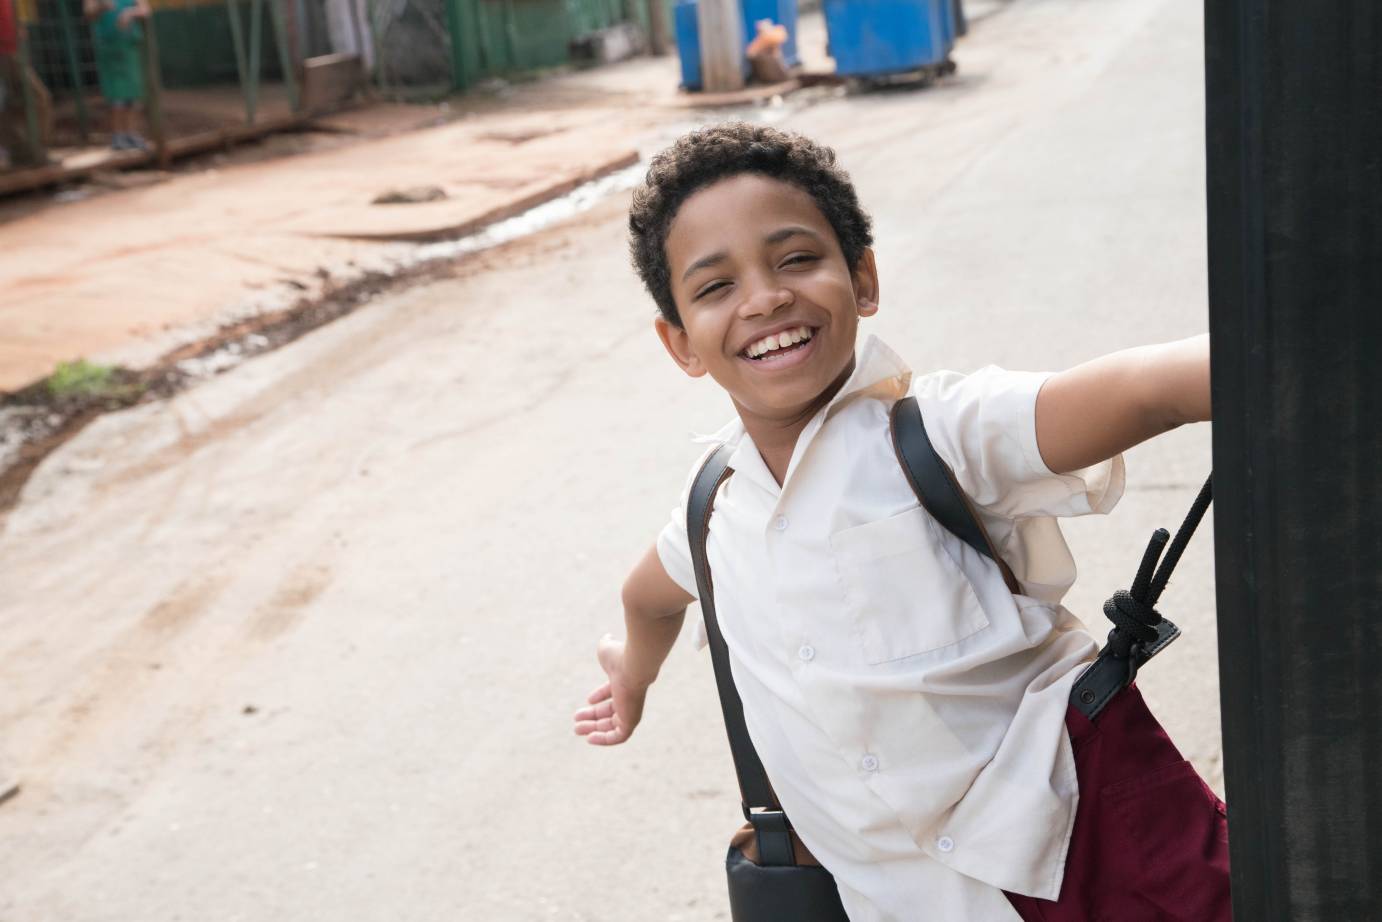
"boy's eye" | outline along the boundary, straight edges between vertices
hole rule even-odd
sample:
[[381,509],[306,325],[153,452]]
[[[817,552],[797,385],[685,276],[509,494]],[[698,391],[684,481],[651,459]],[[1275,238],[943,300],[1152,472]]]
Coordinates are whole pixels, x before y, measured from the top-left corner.
[[795,253],[786,258],[782,264],[784,267],[796,264],[803,264],[816,261],[818,257],[813,254],[807,253]]
[[696,292],[693,299],[698,300],[728,285],[728,281],[720,280],[708,285]]

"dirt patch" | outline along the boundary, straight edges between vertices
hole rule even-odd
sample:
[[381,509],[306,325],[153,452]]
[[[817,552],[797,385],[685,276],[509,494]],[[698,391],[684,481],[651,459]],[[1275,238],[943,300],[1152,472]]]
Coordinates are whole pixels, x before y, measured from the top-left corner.
[[148,369],[111,368],[102,392],[55,393],[47,380],[0,397],[0,516],[12,509],[33,472],[46,457],[75,436],[100,415],[151,402],[165,400],[196,383],[222,373],[259,354],[277,349],[324,325],[350,313],[380,293],[447,276],[456,270],[456,261],[427,262],[395,273],[369,272],[354,281],[328,287],[320,297],[302,299],[286,310],[258,315],[223,327],[207,338],[169,351]]

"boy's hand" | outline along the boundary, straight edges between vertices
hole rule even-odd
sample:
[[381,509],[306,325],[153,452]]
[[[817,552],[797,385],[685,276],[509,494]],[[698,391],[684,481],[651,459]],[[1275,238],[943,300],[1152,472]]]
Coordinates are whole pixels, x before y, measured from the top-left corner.
[[598,644],[597,657],[609,680],[590,694],[587,701],[591,706],[579,710],[574,715],[576,735],[586,736],[589,744],[606,746],[620,744],[627,741],[640,721],[647,692],[647,685],[639,686],[629,681],[624,669],[625,643],[606,634]]

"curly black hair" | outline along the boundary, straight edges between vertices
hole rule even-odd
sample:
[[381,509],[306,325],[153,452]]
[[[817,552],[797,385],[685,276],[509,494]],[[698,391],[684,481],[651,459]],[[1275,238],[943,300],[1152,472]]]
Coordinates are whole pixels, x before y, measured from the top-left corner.
[[871,220],[861,207],[849,176],[837,165],[834,151],[796,133],[742,122],[732,122],[701,129],[685,135],[652,159],[643,184],[635,191],[629,216],[630,248],[634,267],[666,321],[681,328],[682,322],[672,294],[665,246],[670,226],[683,203],[695,192],[722,179],[745,173],[759,174],[795,185],[809,194],[833,229],[851,272],[856,268],[864,250],[872,244]]

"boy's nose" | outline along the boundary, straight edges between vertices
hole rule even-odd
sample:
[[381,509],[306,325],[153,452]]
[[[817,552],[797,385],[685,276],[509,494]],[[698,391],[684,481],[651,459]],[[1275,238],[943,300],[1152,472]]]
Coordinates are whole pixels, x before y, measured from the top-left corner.
[[794,295],[791,290],[779,285],[766,285],[749,292],[743,303],[741,309],[741,315],[745,317],[769,316],[784,307],[790,306],[794,301]]

